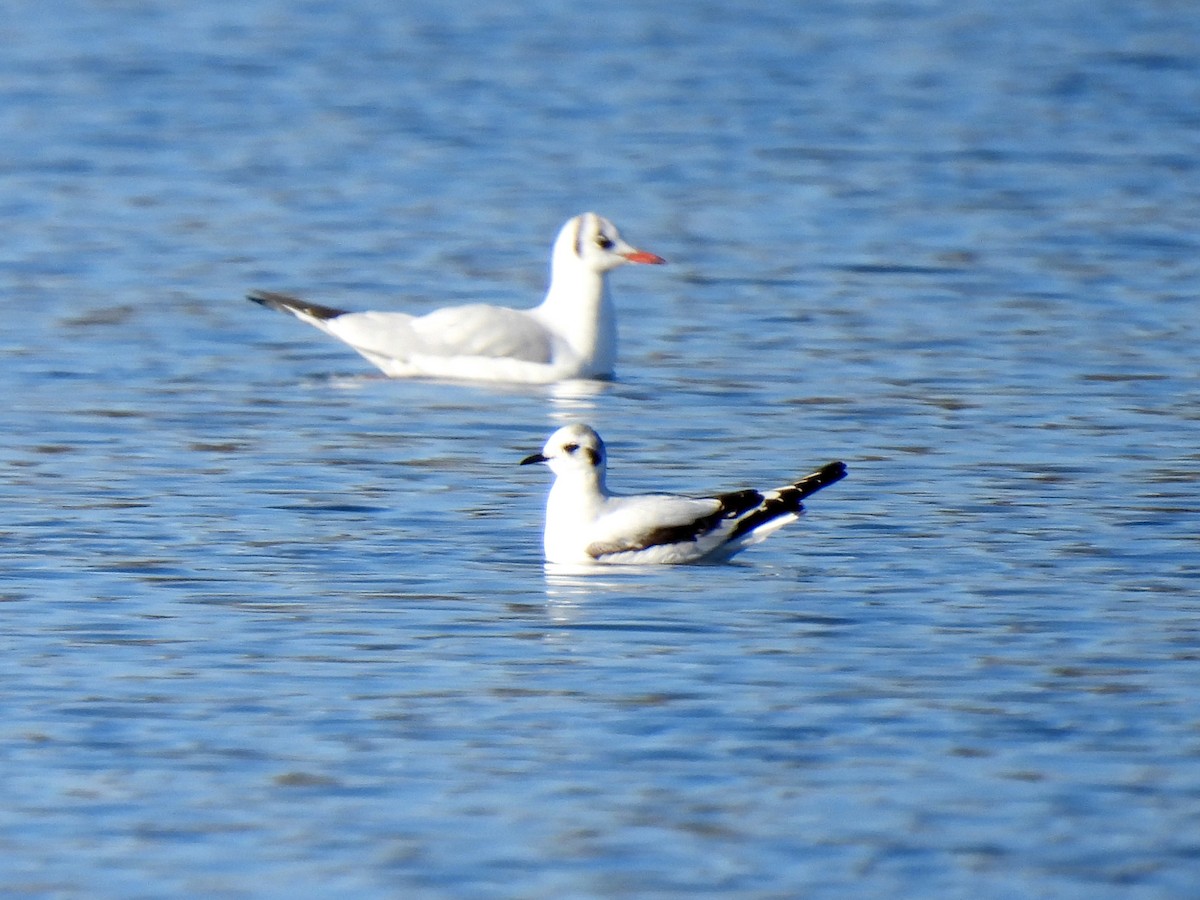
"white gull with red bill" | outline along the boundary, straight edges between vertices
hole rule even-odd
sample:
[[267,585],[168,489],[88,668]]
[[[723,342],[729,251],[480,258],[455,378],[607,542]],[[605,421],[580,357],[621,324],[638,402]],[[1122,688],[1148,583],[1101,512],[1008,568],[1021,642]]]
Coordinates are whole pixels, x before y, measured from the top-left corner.
[[248,293],[249,300],[291,314],[342,341],[391,377],[423,377],[525,383],[550,383],[572,379],[606,379],[614,377],[617,352],[616,312],[607,285],[607,273],[627,263],[662,264],[663,258],[629,245],[610,221],[594,213],[584,213],[565,222],[552,248],[550,287],[541,305],[526,310],[482,304],[447,307],[419,316],[396,312],[349,312],[267,290]]
[[832,462],[791,484],[770,490],[744,490],[697,498],[671,494],[618,495],[606,487],[606,447],[598,434],[588,425],[576,424],[563,427],[552,434],[541,451],[526,458],[521,464],[546,462],[556,477],[548,497],[543,541],[546,562],[570,565],[608,564],[674,564],[724,561],[795,520],[804,512],[803,499],[845,477],[847,470],[843,462]]

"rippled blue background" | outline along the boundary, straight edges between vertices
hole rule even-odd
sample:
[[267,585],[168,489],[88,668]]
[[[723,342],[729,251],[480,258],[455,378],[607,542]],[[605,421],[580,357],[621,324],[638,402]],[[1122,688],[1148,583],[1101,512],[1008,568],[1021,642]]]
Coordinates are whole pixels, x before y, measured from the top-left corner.
[[[0,25],[0,385],[6,408],[0,454],[0,679],[0,894],[66,897],[968,897],[1192,898],[1200,881],[1200,619],[1198,611],[1200,21],[1186,2],[1053,1],[552,4],[246,0],[237,4],[66,1],[10,4]],[[672,263],[613,276],[623,341],[618,383],[589,393],[388,381],[331,339],[242,299],[248,287],[291,290],[336,306],[419,311],[469,299],[532,306],[544,287],[549,243],[563,219],[590,208],[614,218],[629,239]],[[565,578],[542,571],[539,535],[547,475],[514,465],[562,421],[589,420],[609,439],[615,488],[693,491],[769,484],[843,457],[852,477],[812,500],[808,517],[727,566]]]

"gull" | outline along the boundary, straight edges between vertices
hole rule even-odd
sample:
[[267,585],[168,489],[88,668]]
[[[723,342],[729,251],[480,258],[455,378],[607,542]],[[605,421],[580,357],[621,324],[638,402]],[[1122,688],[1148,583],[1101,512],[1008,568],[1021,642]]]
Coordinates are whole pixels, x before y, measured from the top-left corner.
[[615,372],[617,336],[615,309],[605,281],[608,272],[624,264],[664,264],[663,258],[629,245],[610,221],[590,211],[566,221],[553,244],[549,290],[541,304],[526,310],[482,304],[446,307],[418,317],[400,312],[348,312],[272,291],[250,291],[248,300],[288,313],[343,341],[390,377],[421,377],[527,383],[550,383],[571,379],[611,379]]
[[803,499],[845,477],[847,470],[843,462],[832,462],[791,484],[771,490],[741,490],[702,499],[671,494],[619,495],[606,489],[606,447],[597,432],[585,424],[572,424],[556,430],[540,452],[523,459],[520,464],[546,463],[556,477],[547,500],[543,548],[548,563],[573,565],[599,563],[636,564],[670,564],[724,561],[797,519],[803,511]]

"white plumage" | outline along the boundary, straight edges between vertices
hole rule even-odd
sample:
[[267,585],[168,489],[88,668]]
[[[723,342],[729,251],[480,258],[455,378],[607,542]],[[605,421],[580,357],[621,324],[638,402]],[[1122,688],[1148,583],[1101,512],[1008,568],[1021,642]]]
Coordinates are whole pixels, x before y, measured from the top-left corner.
[[675,564],[725,560],[798,518],[803,511],[802,499],[846,477],[846,465],[835,461],[792,484],[766,491],[743,490],[700,499],[670,494],[620,495],[609,492],[606,485],[606,447],[598,434],[587,425],[577,424],[561,428],[551,435],[541,452],[523,459],[522,464],[546,462],[556,476],[547,501],[544,535],[545,560],[559,564]]
[[342,341],[392,377],[426,377],[530,383],[549,383],[570,379],[602,379],[614,376],[617,350],[616,314],[606,283],[607,272],[627,263],[662,264],[664,259],[626,244],[613,224],[595,213],[586,213],[570,219],[560,230],[552,249],[550,288],[541,304],[528,310],[477,304],[443,308],[420,317],[398,312],[348,312],[276,292],[254,291],[247,298],[265,306],[287,312]]

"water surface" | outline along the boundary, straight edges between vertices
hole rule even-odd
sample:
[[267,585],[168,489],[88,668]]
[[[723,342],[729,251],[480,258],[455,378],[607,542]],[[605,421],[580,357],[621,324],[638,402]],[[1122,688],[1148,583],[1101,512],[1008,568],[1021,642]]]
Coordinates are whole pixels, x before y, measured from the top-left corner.
[[[1200,877],[1200,771],[1196,532],[1200,25],[1177,3],[691,5],[684,9],[629,0],[589,7],[247,1],[232,8],[75,1],[9,11],[0,66],[1,383],[8,408],[0,461],[4,697],[0,893],[60,897],[598,896],[1167,898],[1191,896]],[[622,341],[618,382],[589,392],[390,381],[317,331],[243,301],[246,288],[290,290],[343,307],[421,310],[469,299],[532,306],[543,289],[550,241],[562,220],[594,208],[671,265],[615,273]],[[840,457],[852,475],[810,501],[810,516],[726,566],[571,576],[543,570],[539,534],[546,473],[516,466],[560,422],[591,422],[608,438],[614,488],[695,491],[769,485]]]

